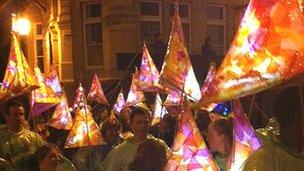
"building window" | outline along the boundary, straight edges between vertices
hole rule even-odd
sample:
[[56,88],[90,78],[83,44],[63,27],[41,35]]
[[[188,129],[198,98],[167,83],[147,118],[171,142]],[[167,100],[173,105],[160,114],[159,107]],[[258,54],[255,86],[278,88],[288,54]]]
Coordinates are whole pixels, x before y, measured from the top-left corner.
[[225,7],[226,6],[209,4],[208,6],[207,4],[207,31],[206,36],[212,39],[212,45],[216,52],[219,57],[221,58],[224,56],[225,52],[225,43],[226,45],[225,38],[225,34],[226,36],[225,29]]
[[[180,16],[183,28],[185,40],[185,42],[189,52],[190,54],[191,40],[191,7],[189,3],[184,3],[180,2],[182,3],[178,3],[179,11]],[[171,21],[172,23],[172,18],[174,14],[174,4],[173,2],[170,6],[170,11]]]
[[102,36],[102,24],[101,15],[102,17],[101,4],[99,3],[87,3],[83,5],[83,20],[84,36],[85,58],[86,68],[98,68],[102,67],[103,63]]
[[152,45],[153,43],[154,38],[157,33],[161,33],[161,4],[160,2],[144,0],[140,2],[140,24],[141,38],[143,42],[144,40],[148,44]]
[[35,46],[34,44],[35,50],[35,54],[37,65],[40,69],[43,74],[44,72],[44,58],[43,47],[42,30],[42,24],[36,24],[35,27],[35,32],[34,30],[35,36],[34,35],[35,39]]

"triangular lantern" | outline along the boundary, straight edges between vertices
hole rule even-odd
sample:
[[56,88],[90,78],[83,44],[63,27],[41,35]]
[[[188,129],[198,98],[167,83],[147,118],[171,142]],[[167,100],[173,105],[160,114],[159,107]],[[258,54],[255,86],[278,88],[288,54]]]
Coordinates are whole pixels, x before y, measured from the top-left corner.
[[143,51],[141,64],[139,73],[138,86],[139,90],[141,90],[147,92],[155,91],[159,92],[161,91],[165,91],[164,87],[163,86],[159,84],[159,80],[160,76],[159,72],[156,67],[152,59],[145,43],[144,43],[143,47]]
[[245,114],[242,108],[241,104],[239,100],[233,100],[233,106],[232,110],[233,114],[233,141],[232,160],[230,168],[230,170],[241,170],[241,167],[245,160],[253,153],[259,148],[262,146],[261,142],[255,132],[253,128]]
[[11,37],[12,37],[10,50],[10,54],[8,58],[8,61],[7,66],[2,84],[0,88],[0,102],[3,102],[10,99],[18,96],[26,92],[34,89],[39,87],[38,83],[34,76],[33,72],[29,66],[25,57],[20,47],[20,44],[17,37],[13,32]]
[[82,102],[81,99],[84,95],[84,88],[83,88],[81,83],[79,83],[79,86],[76,91],[76,94],[72,108],[74,112],[75,111],[76,113],[77,108],[82,105],[81,102]]
[[70,130],[73,124],[73,122],[71,114],[69,110],[68,104],[67,101],[65,94],[62,94],[61,99],[61,101],[59,105],[57,105],[53,114],[52,118],[48,121],[48,125],[55,128],[65,130]]
[[116,101],[114,105],[113,106],[113,112],[118,115],[124,106],[126,102],[125,101],[122,89],[121,89],[119,93]]
[[193,69],[185,42],[183,30],[178,8],[176,4],[175,12],[173,19],[171,32],[167,50],[161,72],[160,83],[167,87],[176,88],[183,91],[191,99],[197,101],[201,99],[200,88],[194,73]]
[[251,0],[249,4],[242,20],[238,31],[227,54],[218,70],[217,74],[206,92],[202,96],[204,97],[200,104],[207,104],[214,102],[225,101],[246,95],[253,94],[268,88],[297,75],[303,73],[304,69],[304,25],[303,4],[298,4],[303,2],[296,0],[283,0],[269,1]]
[[152,120],[151,125],[153,125],[157,124],[164,115],[168,113],[168,112],[164,106],[163,106],[161,98],[159,94],[158,93],[156,94],[155,103],[154,112]]
[[61,86],[60,83],[58,76],[58,75],[54,66],[53,65],[50,67],[50,71],[46,74],[45,79],[47,81],[45,81],[47,85],[51,87],[56,94],[60,95],[63,91]]
[[140,91],[138,88],[138,76],[139,78],[138,70],[136,69],[135,73],[133,73],[132,81],[130,87],[130,88],[127,99],[125,106],[126,107],[134,105],[137,106],[138,106],[140,102],[140,105],[144,104],[141,102],[145,100],[145,99],[143,91]]
[[88,100],[92,100],[102,104],[108,104],[108,102],[105,96],[103,91],[99,80],[97,74],[94,74],[94,76],[90,90],[87,96]]
[[167,107],[174,106],[180,106],[181,104],[181,92],[174,90],[170,90],[170,91],[163,105]]
[[87,146],[100,145],[104,143],[104,141],[99,130],[99,128],[97,124],[93,119],[91,111],[86,107],[80,107],[82,108],[78,108],[75,114],[74,124],[73,125],[70,131],[66,141],[65,144],[65,148],[83,147]]
[[36,65],[34,68],[35,77],[37,80],[40,87],[38,89],[32,90],[31,97],[31,113],[35,116],[39,116],[39,115],[53,106],[59,103],[60,103],[61,99],[59,95],[55,93],[51,87],[47,85],[43,74],[42,74],[40,70]]
[[179,120],[177,133],[176,134],[172,148],[172,151],[169,157],[167,165],[165,170],[171,171],[180,170],[218,170],[217,166],[213,160],[212,156],[208,149],[204,140],[196,124],[186,99],[185,101],[181,117]]

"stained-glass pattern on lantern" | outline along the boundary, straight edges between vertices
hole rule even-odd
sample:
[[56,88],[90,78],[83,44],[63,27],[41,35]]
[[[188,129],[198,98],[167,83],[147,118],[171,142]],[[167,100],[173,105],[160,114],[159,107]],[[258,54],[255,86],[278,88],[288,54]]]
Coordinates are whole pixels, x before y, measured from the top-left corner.
[[37,79],[39,86],[39,88],[31,91],[31,111],[34,116],[39,116],[39,115],[53,106],[59,103],[60,103],[61,100],[59,95],[55,93],[51,87],[46,84],[44,76],[41,72],[39,68],[37,67],[38,66],[34,67],[35,78]]
[[144,42],[143,48],[143,52],[142,59],[139,72],[138,86],[139,90],[146,91],[146,92],[155,91],[159,92],[160,91],[165,91],[164,87],[163,86],[159,84],[159,80],[160,76],[159,72],[156,67],[151,57],[147,47],[145,43]]
[[38,83],[34,76],[33,72],[29,66],[25,57],[21,49],[20,44],[17,37],[14,33],[12,33],[12,37],[9,58],[8,56],[8,61],[7,66],[2,84],[0,88],[0,101],[2,102],[7,100],[13,98],[39,87]]
[[92,116],[91,111],[86,107],[82,107],[84,108],[78,108],[75,114],[74,124],[73,125],[70,131],[66,141],[65,144],[65,148],[83,147],[87,146],[100,145],[104,143],[104,141],[99,130],[99,128],[97,124],[94,120]]
[[50,67],[50,71],[45,75],[46,84],[51,87],[56,94],[61,94],[63,91],[61,86],[60,83],[58,76],[58,75],[54,66],[53,65]]
[[73,124],[73,122],[71,114],[69,110],[69,109],[65,94],[62,94],[61,99],[61,100],[60,104],[56,106],[55,110],[52,117],[48,122],[48,125],[55,128],[65,130],[70,130]]
[[296,0],[273,0],[269,1],[251,0],[249,3],[237,33],[231,46],[216,74],[215,78],[209,86],[207,90],[202,96],[201,104],[208,104],[212,102],[224,101],[243,96],[256,93],[302,73],[304,69],[304,27],[303,2]]
[[91,86],[89,93],[88,92],[87,98],[88,100],[92,100],[102,104],[108,104],[108,102],[105,96],[103,91],[99,80],[97,74],[94,74],[94,76]]
[[83,106],[85,105],[81,103],[83,103],[82,100],[82,99],[84,95],[84,88],[83,88],[81,83],[80,82],[79,86],[76,91],[76,94],[73,105],[72,106],[72,110],[75,111],[81,106]]
[[175,88],[182,91],[191,99],[197,101],[201,99],[200,87],[194,74],[187,48],[186,48],[183,30],[182,25],[177,6],[176,7],[172,23],[172,27],[169,40],[167,52],[165,56],[164,63],[162,67],[160,81],[161,85],[162,84],[166,87]]
[[118,95],[117,99],[114,105],[113,106],[113,112],[118,115],[124,106],[126,102],[125,101],[124,97],[123,92],[121,89]]
[[159,94],[157,92],[156,96],[154,109],[154,113],[152,119],[151,125],[153,125],[157,124],[164,115],[168,113],[168,112],[164,106],[163,107],[162,100]]
[[196,124],[188,105],[187,101],[186,99],[183,106],[184,108],[181,115],[181,118],[179,119],[178,128],[174,141],[172,148],[172,153],[170,154],[166,168],[166,170],[170,171],[181,170],[218,170],[217,166],[213,160],[212,156],[208,149],[204,140]]
[[181,104],[181,92],[174,90],[170,90],[170,91],[163,105],[167,107],[174,106],[180,106]]
[[232,153],[233,157],[232,162],[230,168],[230,170],[241,170],[241,167],[245,160],[254,152],[259,148],[261,147],[261,142],[255,132],[253,128],[245,114],[242,108],[241,104],[239,100],[233,100],[233,106],[232,110],[233,114],[233,148]]
[[125,106],[127,106],[125,107],[135,105],[145,100],[144,93],[138,89],[138,79],[139,75],[137,69],[136,69],[135,73],[133,73],[132,81],[130,87],[130,88],[127,99]]

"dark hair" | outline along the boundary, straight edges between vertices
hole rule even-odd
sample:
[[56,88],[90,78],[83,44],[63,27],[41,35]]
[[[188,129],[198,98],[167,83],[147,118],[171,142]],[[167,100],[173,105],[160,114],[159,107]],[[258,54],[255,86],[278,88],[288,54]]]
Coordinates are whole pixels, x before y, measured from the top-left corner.
[[117,119],[112,118],[108,118],[103,122],[102,123],[101,129],[101,133],[104,137],[105,135],[107,130],[112,129],[112,128],[115,129],[119,130],[121,127],[121,125]]
[[14,101],[9,101],[5,104],[4,109],[4,115],[8,116],[9,112],[10,112],[10,108],[15,107],[23,107],[24,109],[24,105],[19,101],[13,100]]
[[132,122],[133,118],[137,115],[138,115],[142,116],[147,115],[150,120],[150,116],[146,110],[136,107],[132,107],[134,106],[130,107],[131,111],[132,111],[130,115],[130,122]]
[[27,163],[27,167],[31,169],[28,170],[35,170],[33,171],[39,170],[39,165],[42,159],[44,159],[47,154],[52,150],[54,149],[60,152],[59,148],[54,144],[52,143],[46,143],[41,146],[33,153],[29,159],[29,162]]
[[280,125],[280,126],[285,127],[285,125],[288,125],[293,124],[298,120],[297,117],[297,113],[301,113],[300,100],[299,94],[297,86],[291,86],[286,88],[285,88],[278,92],[278,93],[275,97],[273,105],[273,113],[274,115],[277,119]]
[[232,145],[233,137],[233,123],[231,118],[220,118],[222,119],[218,119],[210,123],[209,127],[213,127],[219,134],[223,134],[228,137],[229,143],[231,143]]
[[158,141],[154,139],[148,139],[144,141],[139,145],[134,161],[129,165],[129,170],[139,171],[143,170],[148,171],[163,171],[167,163],[167,159],[166,150],[165,146]]

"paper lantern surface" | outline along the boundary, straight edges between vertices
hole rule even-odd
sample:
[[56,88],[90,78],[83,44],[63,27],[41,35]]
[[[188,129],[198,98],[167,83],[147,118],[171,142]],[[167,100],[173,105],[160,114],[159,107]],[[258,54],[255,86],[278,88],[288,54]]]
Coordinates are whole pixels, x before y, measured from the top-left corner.
[[52,88],[55,93],[60,95],[63,91],[61,86],[60,83],[57,72],[56,71],[54,66],[51,66],[50,69],[50,71],[46,74],[45,79],[46,84]]
[[172,152],[169,157],[167,165],[165,170],[170,171],[174,171],[199,170],[218,170],[218,168],[214,161],[198,128],[195,122],[186,100],[185,99],[184,109],[179,120],[177,133],[176,134],[172,148]]
[[161,98],[159,94],[157,93],[155,100],[154,114],[153,115],[151,125],[153,125],[157,124],[164,115],[168,113],[168,112],[164,106],[163,106]]
[[173,106],[180,106],[181,104],[181,92],[174,90],[170,90],[170,91],[164,103],[164,106],[168,107]]
[[304,69],[304,25],[303,2],[296,0],[251,0],[244,15],[237,33],[232,44],[221,65],[214,79],[206,91],[202,96],[204,97],[200,103],[205,104],[222,101],[256,93],[288,79],[295,76],[303,73]]
[[59,105],[57,105],[53,114],[52,118],[48,121],[48,125],[55,128],[63,130],[70,130],[73,124],[73,122],[71,114],[69,110],[69,109],[65,94],[62,94],[61,99],[61,101]]
[[138,89],[138,80],[139,74],[138,76],[138,72],[136,69],[135,73],[133,73],[132,81],[130,87],[130,88],[127,99],[125,106],[127,107],[129,106],[136,105],[136,104],[141,102],[145,100],[144,93]]
[[84,94],[84,88],[83,88],[81,83],[80,82],[79,86],[76,91],[76,94],[73,105],[72,106],[73,111],[74,111],[76,112],[79,107],[84,105],[82,99],[83,101],[82,97],[83,99],[85,95]]
[[13,32],[11,38],[12,36],[9,58],[8,56],[8,61],[2,85],[0,88],[0,102],[4,102],[5,101],[23,94],[39,87],[39,85],[33,73],[33,72],[29,66],[25,57],[20,47],[20,44],[17,37]]
[[159,80],[160,76],[159,72],[156,67],[151,57],[147,47],[145,43],[144,42],[143,48],[143,52],[142,59],[139,72],[138,86],[139,90],[147,92],[156,91],[156,92],[165,91],[165,88],[161,85],[159,84]]
[[78,108],[75,115],[74,123],[70,131],[66,141],[65,144],[65,148],[83,147],[88,146],[96,145],[100,145],[104,143],[104,141],[99,130],[98,126],[95,122],[93,118],[90,110],[86,108]]
[[164,63],[162,67],[160,81],[161,85],[162,83],[165,87],[174,88],[182,91],[191,99],[197,101],[201,99],[201,95],[199,85],[195,76],[188,52],[187,48],[186,48],[183,30],[181,20],[179,14],[178,9],[175,9],[174,17],[173,18],[172,27],[169,40],[167,52],[165,56]]
[[99,80],[97,74],[94,74],[94,76],[90,90],[87,96],[88,100],[93,100],[98,102],[99,103],[104,104],[108,104],[108,102],[105,96],[103,91]]
[[114,105],[113,106],[113,112],[118,115],[124,106],[126,102],[125,101],[124,97],[123,92],[121,89],[118,95],[117,99]]
[[241,167],[244,162],[248,157],[258,149],[262,146],[261,142],[255,132],[252,126],[246,116],[242,108],[241,104],[239,100],[233,100],[233,106],[232,110],[233,114],[233,149],[232,156],[233,154],[233,159],[231,163],[230,170],[241,170]]

